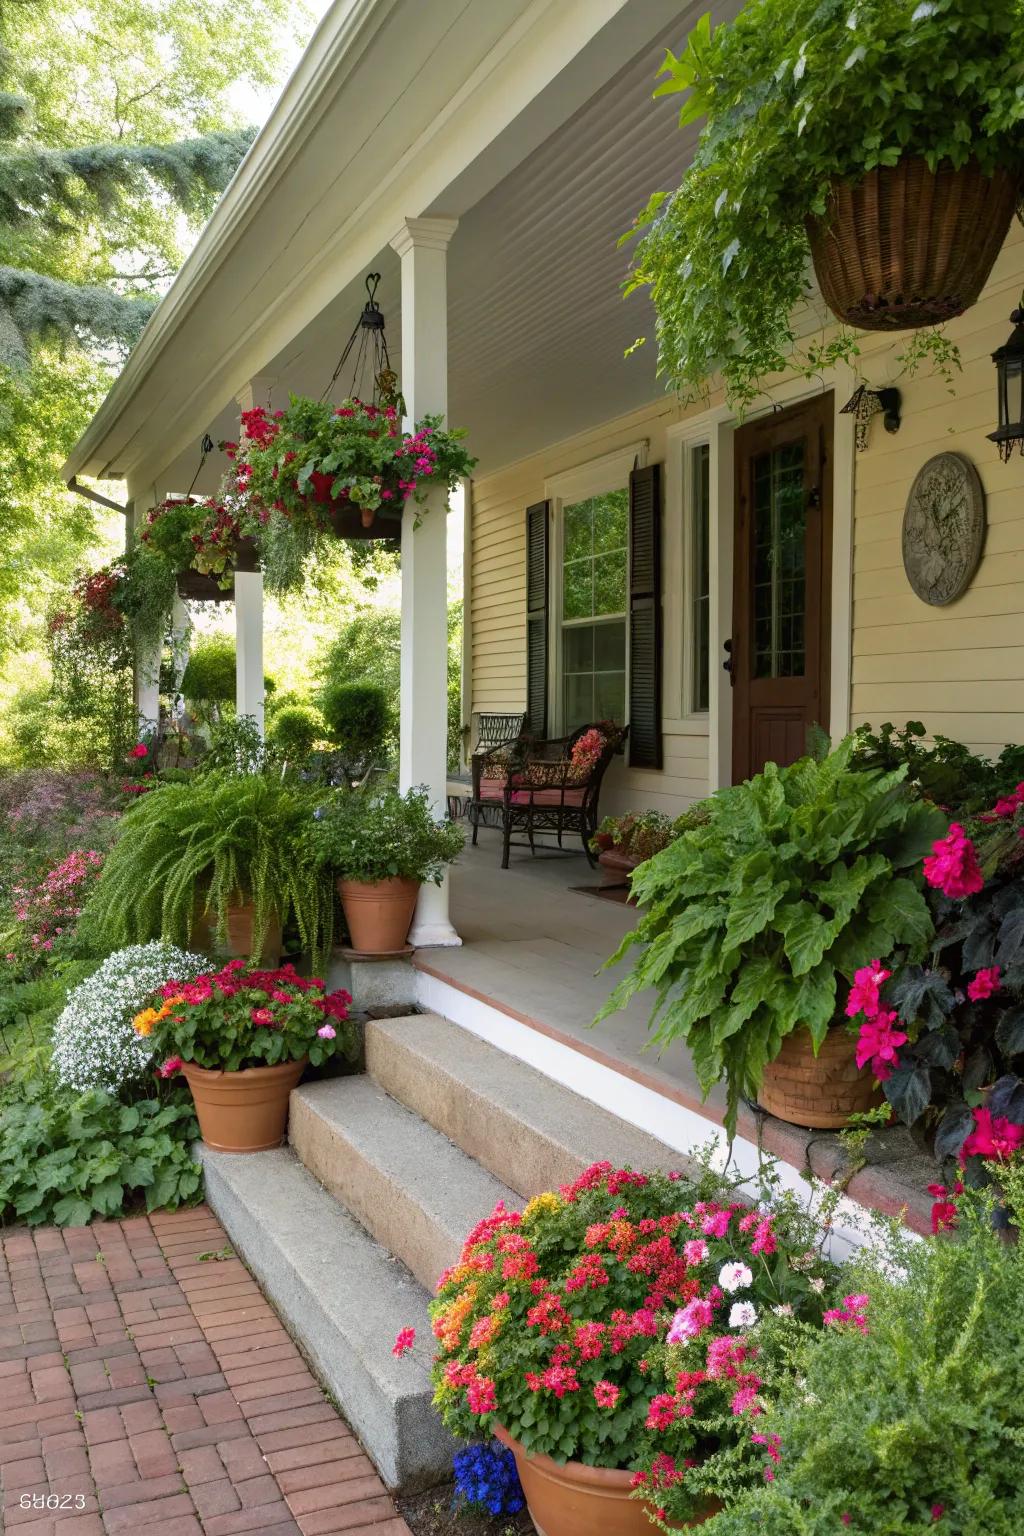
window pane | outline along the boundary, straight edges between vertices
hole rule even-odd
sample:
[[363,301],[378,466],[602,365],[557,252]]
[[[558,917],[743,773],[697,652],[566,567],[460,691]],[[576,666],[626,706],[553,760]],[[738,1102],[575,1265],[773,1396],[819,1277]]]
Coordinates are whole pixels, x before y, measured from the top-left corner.
[[594,686],[594,720],[612,720],[619,724],[625,723],[625,672],[595,673]]
[[591,672],[594,666],[594,629],[592,625],[566,627],[563,633],[563,665],[566,673]]
[[590,617],[594,610],[593,578],[594,572],[593,560],[588,559],[565,562],[563,569],[563,617],[567,619]]
[[594,583],[594,614],[612,614],[626,612],[626,563],[624,551],[599,556],[593,561]]
[[592,555],[593,517],[592,502],[588,500],[564,507],[563,557],[566,561],[582,558],[588,558]]
[[589,673],[568,675],[565,679],[565,700],[563,728],[566,734],[593,720],[593,675]]
[[760,678],[804,676],[805,667],[803,618],[805,606],[806,497],[804,487],[804,446],[802,440],[757,456],[753,467],[754,537],[754,676]]
[[592,632],[594,639],[594,669],[598,671],[625,670],[625,625],[622,621],[595,625]]
[[710,608],[710,446],[703,443],[692,451],[691,476],[691,492],[692,604],[691,615],[693,642],[693,710],[700,712],[709,710],[710,646],[709,622]]
[[591,504],[593,511],[593,538],[594,554],[600,554],[615,551],[625,553],[627,542],[628,518],[628,490],[622,489],[593,498]]

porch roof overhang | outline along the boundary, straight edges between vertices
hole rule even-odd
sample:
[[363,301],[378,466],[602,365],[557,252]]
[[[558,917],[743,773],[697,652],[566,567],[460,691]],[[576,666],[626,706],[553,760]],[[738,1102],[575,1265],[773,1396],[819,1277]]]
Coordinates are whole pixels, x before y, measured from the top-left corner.
[[[470,430],[470,446],[489,470],[655,396],[653,345],[626,361],[625,347],[653,327],[645,298],[622,302],[619,289],[628,258],[615,242],[651,191],[677,181],[693,143],[676,131],[672,100],[651,102],[652,85],[666,41],[677,45],[703,4],[664,0],[397,0],[334,0],[271,115],[120,375],[64,467],[65,477],[123,478],[173,491],[192,478],[199,438],[234,436],[237,393],[252,379],[264,380],[277,405],[292,391],[320,394],[363,299],[363,277],[372,267],[385,274],[381,290],[394,355],[398,349],[398,260],[388,245],[406,218],[441,214],[461,220],[449,252],[449,415]],[[222,467],[212,458],[198,489],[213,489]],[[737,11],[740,0],[723,0],[715,20]]]

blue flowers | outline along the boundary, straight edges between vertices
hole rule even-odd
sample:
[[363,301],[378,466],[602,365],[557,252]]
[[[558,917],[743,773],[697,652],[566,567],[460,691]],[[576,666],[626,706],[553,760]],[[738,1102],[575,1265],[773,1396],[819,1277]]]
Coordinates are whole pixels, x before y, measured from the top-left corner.
[[468,1503],[483,1506],[493,1515],[519,1513],[524,1507],[524,1499],[513,1455],[509,1450],[493,1441],[485,1444],[471,1446],[456,1453],[453,1464],[457,1491]]

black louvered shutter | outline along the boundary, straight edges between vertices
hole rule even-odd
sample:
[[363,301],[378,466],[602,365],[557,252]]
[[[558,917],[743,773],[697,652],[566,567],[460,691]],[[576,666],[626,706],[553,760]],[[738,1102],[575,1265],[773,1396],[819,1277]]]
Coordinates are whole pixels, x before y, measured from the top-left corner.
[[657,464],[633,470],[630,476],[629,536],[629,765],[638,768],[662,769],[663,764],[662,721],[661,494],[661,465]]
[[548,591],[549,503],[544,501],[526,508],[527,666],[527,732],[538,737],[547,737],[548,695]]

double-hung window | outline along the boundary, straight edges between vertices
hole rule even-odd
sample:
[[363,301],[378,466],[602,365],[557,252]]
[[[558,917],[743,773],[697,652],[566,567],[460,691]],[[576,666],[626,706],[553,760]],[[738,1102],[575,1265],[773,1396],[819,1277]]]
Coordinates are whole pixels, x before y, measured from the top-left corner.
[[563,732],[568,733],[589,722],[608,720],[626,723],[626,672],[629,491],[626,487],[563,504],[560,585],[560,697]]

